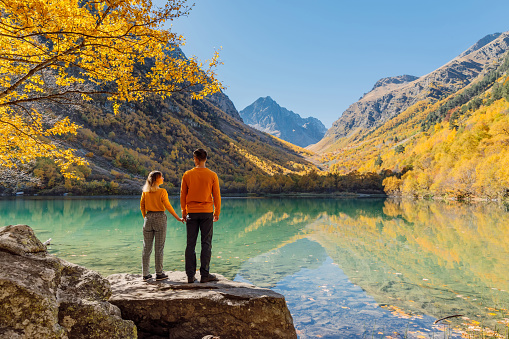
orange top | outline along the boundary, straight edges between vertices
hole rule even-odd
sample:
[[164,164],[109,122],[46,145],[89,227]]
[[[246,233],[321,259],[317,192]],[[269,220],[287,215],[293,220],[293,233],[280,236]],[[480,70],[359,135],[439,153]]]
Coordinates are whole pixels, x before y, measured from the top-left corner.
[[154,212],[159,211],[165,211],[166,208],[175,218],[179,219],[179,217],[174,210],[169,201],[168,194],[166,190],[160,187],[157,191],[153,192],[143,192],[141,198],[140,207],[143,217],[145,217],[147,212],[150,211]]
[[182,179],[180,197],[182,213],[183,217],[188,213],[214,213],[214,215],[218,217],[220,213],[221,201],[218,175],[207,168],[194,168],[185,172]]

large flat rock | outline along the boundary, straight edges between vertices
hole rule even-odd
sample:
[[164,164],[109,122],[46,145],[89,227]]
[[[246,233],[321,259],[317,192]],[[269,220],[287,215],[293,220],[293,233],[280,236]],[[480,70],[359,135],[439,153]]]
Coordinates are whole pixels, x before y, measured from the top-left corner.
[[111,285],[112,295],[108,301],[120,308],[123,319],[131,320],[137,325],[139,338],[158,338],[185,339],[202,338],[208,335],[218,336],[224,338],[297,338],[292,318],[283,296],[271,290],[259,288],[249,284],[231,281],[219,275],[217,282],[187,284],[185,272],[166,272],[169,276],[169,280],[143,282],[140,275],[116,274],[107,277]]

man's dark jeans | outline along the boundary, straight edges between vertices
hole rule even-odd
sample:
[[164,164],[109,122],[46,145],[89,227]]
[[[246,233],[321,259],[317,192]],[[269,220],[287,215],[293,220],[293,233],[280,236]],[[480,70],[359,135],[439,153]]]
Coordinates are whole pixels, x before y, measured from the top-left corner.
[[213,213],[189,213],[187,216],[186,226],[187,230],[187,245],[185,253],[185,269],[188,277],[192,277],[195,275],[197,263],[196,260],[196,254],[195,250],[198,234],[201,231],[201,250],[200,259],[201,263],[200,272],[201,276],[205,277],[209,275],[209,267],[211,258],[211,254],[213,230]]

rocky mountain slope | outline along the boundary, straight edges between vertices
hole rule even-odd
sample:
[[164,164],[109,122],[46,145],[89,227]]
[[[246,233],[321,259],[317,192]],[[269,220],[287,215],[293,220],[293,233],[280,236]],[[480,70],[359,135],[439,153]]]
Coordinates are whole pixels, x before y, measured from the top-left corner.
[[216,171],[224,182],[222,190],[244,191],[247,178],[252,175],[294,172],[313,167],[296,148],[244,124],[228,97],[220,93],[211,99],[194,100],[188,95],[176,94],[165,100],[155,97],[142,103],[135,103],[117,115],[113,115],[108,105],[102,106],[96,102],[86,109],[75,112],[72,119],[83,127],[77,137],[69,140],[71,146],[78,148],[81,154],[87,157],[92,169],[91,177],[97,180],[112,180],[111,173],[118,181],[118,177],[142,180],[152,170],[161,170],[170,186],[179,187],[181,177],[184,171],[192,167],[192,151],[200,146],[209,152],[208,167]]
[[404,76],[385,78],[377,82],[372,90],[348,108],[327,132],[324,138],[316,145],[311,148],[316,151],[330,149],[331,145],[337,144],[340,139],[353,135],[357,132],[381,125],[418,102],[427,99],[434,102],[451,94],[463,88],[469,84],[477,77],[497,67],[501,63],[503,54],[509,49],[509,32],[488,35],[482,39],[450,62],[430,73],[417,78],[412,76]]
[[326,129],[319,119],[311,117],[303,119],[300,115],[280,106],[269,96],[258,99],[252,104],[239,112],[245,123],[256,129],[270,134],[289,142],[299,146],[304,147],[317,142],[324,136]]

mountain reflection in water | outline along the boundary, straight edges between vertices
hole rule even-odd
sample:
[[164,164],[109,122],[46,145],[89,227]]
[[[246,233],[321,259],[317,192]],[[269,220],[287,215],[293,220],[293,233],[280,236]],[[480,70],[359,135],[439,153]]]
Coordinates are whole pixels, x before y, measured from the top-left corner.
[[[377,337],[431,337],[443,332],[432,324],[435,319],[460,314],[465,316],[452,319],[451,328],[458,326],[458,331],[482,326],[503,330],[509,321],[509,214],[503,205],[482,203],[469,205],[453,202],[407,201],[376,199],[339,200],[329,199],[227,199],[223,200],[221,217],[214,227],[212,270],[229,278],[273,289],[285,295],[301,338],[355,338],[373,334]],[[142,242],[141,232],[142,222],[138,199],[23,199],[0,200],[0,224],[29,224],[42,241],[53,238],[50,252],[64,259],[96,270],[105,275],[121,272],[139,273]],[[185,226],[169,216],[165,256],[165,270],[184,270]],[[178,209],[178,200],[172,199],[172,205]],[[453,332],[452,337],[460,336],[460,332]]]

